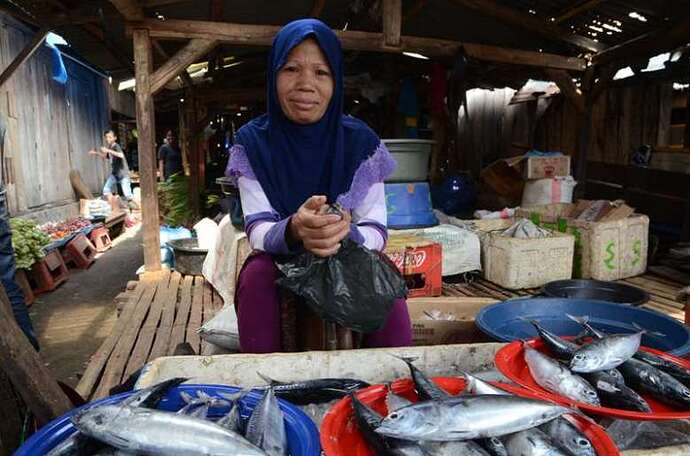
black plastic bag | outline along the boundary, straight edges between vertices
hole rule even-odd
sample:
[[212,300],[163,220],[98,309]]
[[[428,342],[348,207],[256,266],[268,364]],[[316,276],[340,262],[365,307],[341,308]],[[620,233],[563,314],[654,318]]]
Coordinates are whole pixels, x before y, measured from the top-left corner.
[[384,326],[395,299],[407,297],[407,289],[405,282],[396,266],[384,254],[370,250],[346,238],[337,254],[326,258],[319,257],[307,251],[293,257],[276,260],[276,265],[285,276],[277,280],[277,284],[298,296],[323,320],[336,322],[345,327],[363,333],[373,332]]

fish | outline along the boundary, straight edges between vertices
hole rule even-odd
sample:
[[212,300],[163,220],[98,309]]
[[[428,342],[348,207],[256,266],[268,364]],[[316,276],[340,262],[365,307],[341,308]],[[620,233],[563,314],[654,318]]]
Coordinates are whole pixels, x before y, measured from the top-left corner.
[[288,383],[280,382],[265,376],[260,373],[256,373],[272,387],[277,398],[283,399],[297,405],[318,404],[328,402],[348,396],[350,393],[370,386],[370,384],[361,380],[348,378],[324,378]]
[[[48,452],[45,456],[72,456],[88,454],[94,454],[108,449],[107,445],[80,432],[75,432]],[[157,406],[160,401],[169,390],[188,380],[188,378],[176,377],[137,391],[121,402],[118,406],[145,407],[152,408]]]
[[576,456],[597,456],[596,451],[592,443],[580,430],[564,417],[560,417],[541,426],[539,429],[549,436],[555,445],[565,451],[567,455]]
[[244,389],[236,393],[226,395],[222,393],[220,394],[229,401],[230,407],[228,412],[215,423],[224,428],[237,433],[244,434],[244,423],[241,414],[241,404],[240,402],[252,389]]
[[642,361],[632,358],[621,365],[619,369],[627,384],[639,391],[648,393],[658,400],[674,407],[686,409],[690,408],[690,389],[672,376]]
[[355,420],[362,435],[367,443],[374,451],[377,456],[427,456],[428,454],[417,443],[386,438],[375,431],[381,424],[383,417],[368,406],[360,401],[353,392],[350,396],[354,414]]
[[247,425],[246,437],[249,442],[261,448],[270,456],[283,456],[287,455],[288,450],[286,433],[283,414],[280,408],[272,387],[265,390],[261,399],[252,412]]
[[589,317],[585,316],[579,316],[581,317],[571,315],[566,313],[566,316],[570,319],[581,325],[591,336],[595,338],[600,339],[606,336],[606,334],[596,329],[589,324]]
[[634,356],[634,358],[644,362],[674,377],[686,386],[690,387],[690,370],[683,367],[658,355],[640,350]]
[[521,318],[526,321],[527,321],[533,325],[541,338],[556,358],[569,361],[580,347],[580,346],[561,337],[547,330],[540,325],[538,321],[531,319]]
[[130,406],[104,405],[89,408],[78,413],[72,417],[72,422],[79,431],[91,437],[128,452],[144,453],[150,455],[183,456],[222,455],[264,456],[268,453],[253,445],[240,435],[229,431],[209,421],[193,417],[162,411]]
[[632,334],[608,335],[600,339],[595,340],[589,344],[582,347],[575,352],[570,362],[570,368],[573,372],[580,373],[587,373],[611,369],[615,368],[632,357],[639,349],[642,336],[647,331],[643,330]]
[[508,436],[504,439],[505,446],[511,456],[570,456],[555,445],[551,438],[546,434],[538,429],[530,429],[525,431],[515,433]]
[[466,384],[465,390],[463,392],[476,395],[509,395],[511,394],[490,384],[468,373],[460,373],[465,378]]
[[185,392],[180,392],[181,399],[187,404],[175,413],[177,414],[188,415],[200,418],[206,418],[209,410],[215,407],[230,406],[229,402],[219,398],[211,396],[201,391],[196,391],[196,398]]
[[403,408],[388,414],[374,432],[390,437],[415,441],[452,441],[501,436],[538,426],[565,413],[573,413],[568,408],[543,401],[512,396],[484,395],[455,397],[439,401],[424,401]]
[[582,377],[594,386],[598,381],[604,381],[611,384],[615,386],[625,386],[625,381],[622,375],[618,369],[612,369],[608,370],[583,374],[582,373]]
[[479,444],[473,441],[450,441],[438,443],[436,442],[425,443],[420,445],[425,455],[430,456],[494,456],[488,452]]
[[495,437],[489,437],[491,438],[478,439],[476,442],[491,456],[510,456],[504,444],[499,438]]
[[412,404],[412,402],[405,398],[393,392],[389,383],[387,386],[386,403],[387,409],[389,413]]
[[610,407],[642,412],[649,413],[652,411],[648,403],[636,392],[625,385],[614,385],[603,380],[600,380],[593,384],[597,389],[600,398],[603,405]]
[[566,367],[554,360],[523,343],[524,353],[524,357],[529,370],[536,383],[549,391],[560,394],[573,400],[599,406],[600,402],[595,389],[583,378],[570,372]]
[[402,357],[394,356],[408,365],[419,399],[423,401],[430,400],[434,400],[438,401],[453,397],[437,385],[412,363],[416,360],[416,358],[410,357]]

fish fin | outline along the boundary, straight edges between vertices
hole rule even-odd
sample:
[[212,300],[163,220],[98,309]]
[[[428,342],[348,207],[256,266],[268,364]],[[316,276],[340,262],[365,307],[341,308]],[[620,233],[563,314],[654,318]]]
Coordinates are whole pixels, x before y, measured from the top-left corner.
[[566,313],[566,316],[573,321],[574,321],[579,324],[584,325],[588,324],[589,322],[589,317],[585,316],[579,316],[581,317],[576,316]]
[[664,337],[667,335],[665,334],[660,332],[654,331],[647,329],[644,328],[634,321],[632,324],[633,327],[644,334],[654,335],[655,336],[660,337]]
[[196,392],[197,398],[199,398],[201,401],[208,402],[212,401],[213,399],[210,395],[201,390],[197,390]]
[[265,382],[271,387],[278,385],[282,384],[281,383],[257,371],[257,375]]
[[181,393],[180,391],[180,397],[186,404],[190,404],[194,402],[195,400],[193,396],[186,392],[182,391]]
[[614,385],[608,382],[602,380],[598,380],[596,384],[596,388],[609,393],[617,393],[621,391],[621,390]]
[[232,403],[239,401],[252,391],[252,388],[245,388],[233,393],[226,393],[220,392],[219,395]]
[[402,356],[394,355],[390,355],[404,362],[409,365],[412,365],[414,362],[418,360],[418,357]]

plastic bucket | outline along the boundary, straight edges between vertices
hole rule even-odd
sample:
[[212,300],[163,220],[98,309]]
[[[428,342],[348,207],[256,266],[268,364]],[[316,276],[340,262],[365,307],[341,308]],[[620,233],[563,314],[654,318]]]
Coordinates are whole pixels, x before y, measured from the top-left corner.
[[528,298],[509,300],[487,306],[478,313],[475,322],[480,329],[495,340],[507,342],[538,337],[536,330],[526,319],[538,321],[544,328],[560,336],[576,336],[582,332],[582,327],[577,323],[569,319],[566,314],[578,316],[589,316],[591,325],[606,333],[632,333],[638,331],[633,324],[660,334],[645,334],[642,338],[642,345],[656,349],[680,357],[690,354],[690,331],[680,322],[659,312],[627,305],[594,300],[554,298]]
[[432,210],[432,208],[429,183],[424,182],[409,183],[386,183],[385,187],[388,227],[394,229],[421,228],[438,225],[438,221]]
[[[45,454],[76,431],[70,420],[71,417],[83,408],[99,405],[117,404],[134,393],[128,392],[90,403],[76,409],[49,423],[30,438],[15,452],[13,456],[39,456]],[[283,400],[278,401],[284,417],[289,449],[292,456],[319,456],[321,452],[318,430],[309,417],[297,407]],[[185,405],[179,393],[184,392],[194,396],[197,391],[203,391],[212,396],[220,397],[219,393],[231,394],[240,390],[239,388],[217,385],[182,385],[170,390],[164,399],[160,403],[157,409],[169,411],[177,411]],[[258,403],[261,397],[261,392],[250,392],[241,402],[242,414],[245,418]],[[227,408],[212,408],[208,415],[214,419],[220,417],[227,412]]]
[[385,182],[400,182],[423,181],[427,180],[429,165],[429,158],[435,141],[429,140],[407,139],[384,139],[382,141],[386,146],[397,163],[396,168],[391,176]]

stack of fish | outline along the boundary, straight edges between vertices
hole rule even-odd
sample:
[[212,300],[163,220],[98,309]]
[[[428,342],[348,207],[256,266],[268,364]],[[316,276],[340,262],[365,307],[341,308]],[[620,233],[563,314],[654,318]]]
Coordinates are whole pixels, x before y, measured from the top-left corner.
[[465,374],[468,385],[463,395],[452,396],[438,386],[413,365],[412,359],[402,358],[409,366],[420,402],[412,403],[388,390],[387,398],[388,415],[384,417],[360,401],[355,394],[351,395],[355,419],[362,435],[377,456],[444,456],[449,455],[484,456],[596,456],[595,451],[590,441],[562,415],[577,412],[549,402],[514,396],[475,377]]
[[603,406],[648,413],[652,411],[648,403],[639,393],[646,394],[663,403],[682,410],[690,410],[690,370],[654,354],[640,350],[641,337],[646,331],[641,329],[634,334],[607,335],[593,328],[586,317],[568,317],[581,324],[593,339],[591,343],[580,345],[555,335],[539,325],[537,321],[531,321],[542,339],[555,358],[550,357],[523,343],[525,360],[531,374],[537,384],[549,391],[573,400],[597,406]]

